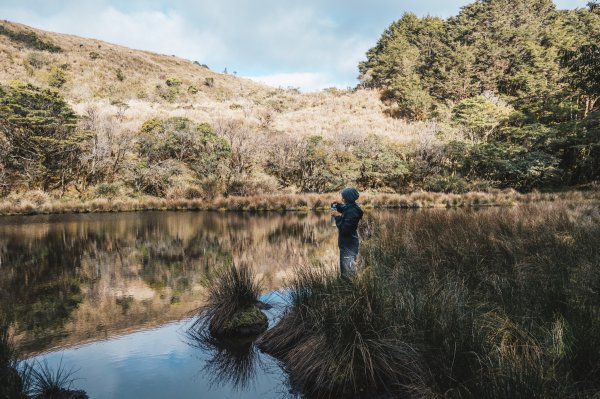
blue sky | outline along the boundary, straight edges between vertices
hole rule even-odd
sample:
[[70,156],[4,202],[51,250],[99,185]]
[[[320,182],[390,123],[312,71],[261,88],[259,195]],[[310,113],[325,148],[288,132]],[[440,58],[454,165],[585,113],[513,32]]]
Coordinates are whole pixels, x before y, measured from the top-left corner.
[[[300,87],[304,92],[332,86],[343,88],[357,84],[357,63],[365,58],[365,52],[374,45],[385,28],[407,11],[421,15],[454,16],[469,0],[278,0],[93,0],[0,0],[0,18],[23,23],[42,29],[99,39],[133,48],[175,55],[207,64],[213,70],[221,72],[224,68],[241,76],[250,77],[275,86],[288,87]],[[554,0],[559,8],[584,7],[588,0]]]

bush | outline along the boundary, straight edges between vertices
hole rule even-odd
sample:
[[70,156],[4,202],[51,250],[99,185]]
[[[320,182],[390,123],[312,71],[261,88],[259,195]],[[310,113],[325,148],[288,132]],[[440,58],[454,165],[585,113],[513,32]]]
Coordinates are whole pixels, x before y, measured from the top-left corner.
[[276,178],[270,175],[262,173],[257,173],[250,175],[235,176],[229,180],[227,188],[227,194],[237,196],[246,196],[270,194],[277,192],[278,188],[278,182]]
[[53,87],[57,88],[61,88],[67,81],[67,77],[64,71],[55,66],[50,69],[48,77],[48,84]]
[[50,62],[47,57],[47,56],[42,53],[36,52],[32,52],[27,56],[26,60],[28,64],[32,67],[36,69],[40,69],[49,64]]
[[181,85],[182,84],[182,80],[180,78],[174,77],[168,77],[165,82],[167,86],[172,87],[177,87]]
[[470,188],[468,182],[460,176],[456,175],[454,176],[436,176],[429,179],[428,180],[425,185],[425,189],[433,192],[452,193],[460,194],[468,192]]
[[113,198],[119,195],[119,186],[116,184],[105,183],[101,183],[94,187],[94,197],[99,198]]

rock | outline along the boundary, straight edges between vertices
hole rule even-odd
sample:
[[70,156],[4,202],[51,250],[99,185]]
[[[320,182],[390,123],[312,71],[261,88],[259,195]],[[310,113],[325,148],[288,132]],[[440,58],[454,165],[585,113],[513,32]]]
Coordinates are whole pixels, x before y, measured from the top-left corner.
[[267,317],[255,304],[234,314],[234,316],[220,328],[213,325],[210,326],[211,333],[215,336],[226,336],[230,337],[235,336],[251,336],[260,334],[268,329],[268,321]]

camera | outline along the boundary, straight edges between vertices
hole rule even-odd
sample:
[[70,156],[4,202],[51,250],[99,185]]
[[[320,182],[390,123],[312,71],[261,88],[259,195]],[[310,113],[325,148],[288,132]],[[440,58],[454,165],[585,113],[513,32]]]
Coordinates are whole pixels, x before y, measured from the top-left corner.
[[339,213],[338,205],[340,204],[337,202],[332,202],[331,205],[331,210],[334,211],[338,211]]

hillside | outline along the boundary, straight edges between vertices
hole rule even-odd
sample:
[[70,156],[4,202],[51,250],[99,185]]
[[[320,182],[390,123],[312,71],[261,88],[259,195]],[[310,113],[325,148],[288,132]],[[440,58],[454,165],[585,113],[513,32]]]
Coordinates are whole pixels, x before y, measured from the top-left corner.
[[522,192],[597,188],[600,177],[600,47],[600,5],[593,0],[586,8],[559,11],[551,0],[477,0],[450,18],[418,17],[408,12],[390,25],[359,66],[361,83],[356,90],[332,90],[303,94],[294,89],[273,88],[227,74],[215,73],[197,61],[130,49],[90,39],[42,31],[10,22],[0,22],[0,213],[59,211],[64,201],[81,202],[65,209],[91,209],[84,204],[93,201],[127,204],[122,206],[99,205],[99,209],[139,209],[138,203],[152,203],[149,208],[164,208],[169,200],[179,209],[199,206],[175,201],[199,201],[216,208],[221,198],[246,197],[245,201],[271,195],[267,208],[285,207],[288,196],[273,200],[273,194],[296,195],[297,207],[323,204],[306,193],[334,193],[349,184],[374,195],[385,193],[406,194],[418,191],[458,194],[478,191],[516,190]]
[[0,33],[0,84],[16,80],[56,89],[81,113],[92,102],[104,108],[110,103],[125,103],[129,107],[125,115],[132,128],[140,127],[145,118],[152,116],[186,116],[195,121],[213,123],[220,118],[244,119],[260,125],[266,117],[269,121],[269,126],[275,129],[300,135],[311,134],[333,135],[343,131],[359,132],[368,131],[404,139],[402,132],[413,133],[406,125],[383,114],[384,109],[374,91],[349,92],[334,90],[328,92],[301,94],[295,90],[274,88],[229,74],[216,73],[201,65],[202,61],[193,61],[172,56],[131,49],[97,40],[39,30],[20,24],[4,21],[0,26],[12,32],[36,35],[41,41],[60,47],[60,52],[41,51]]

